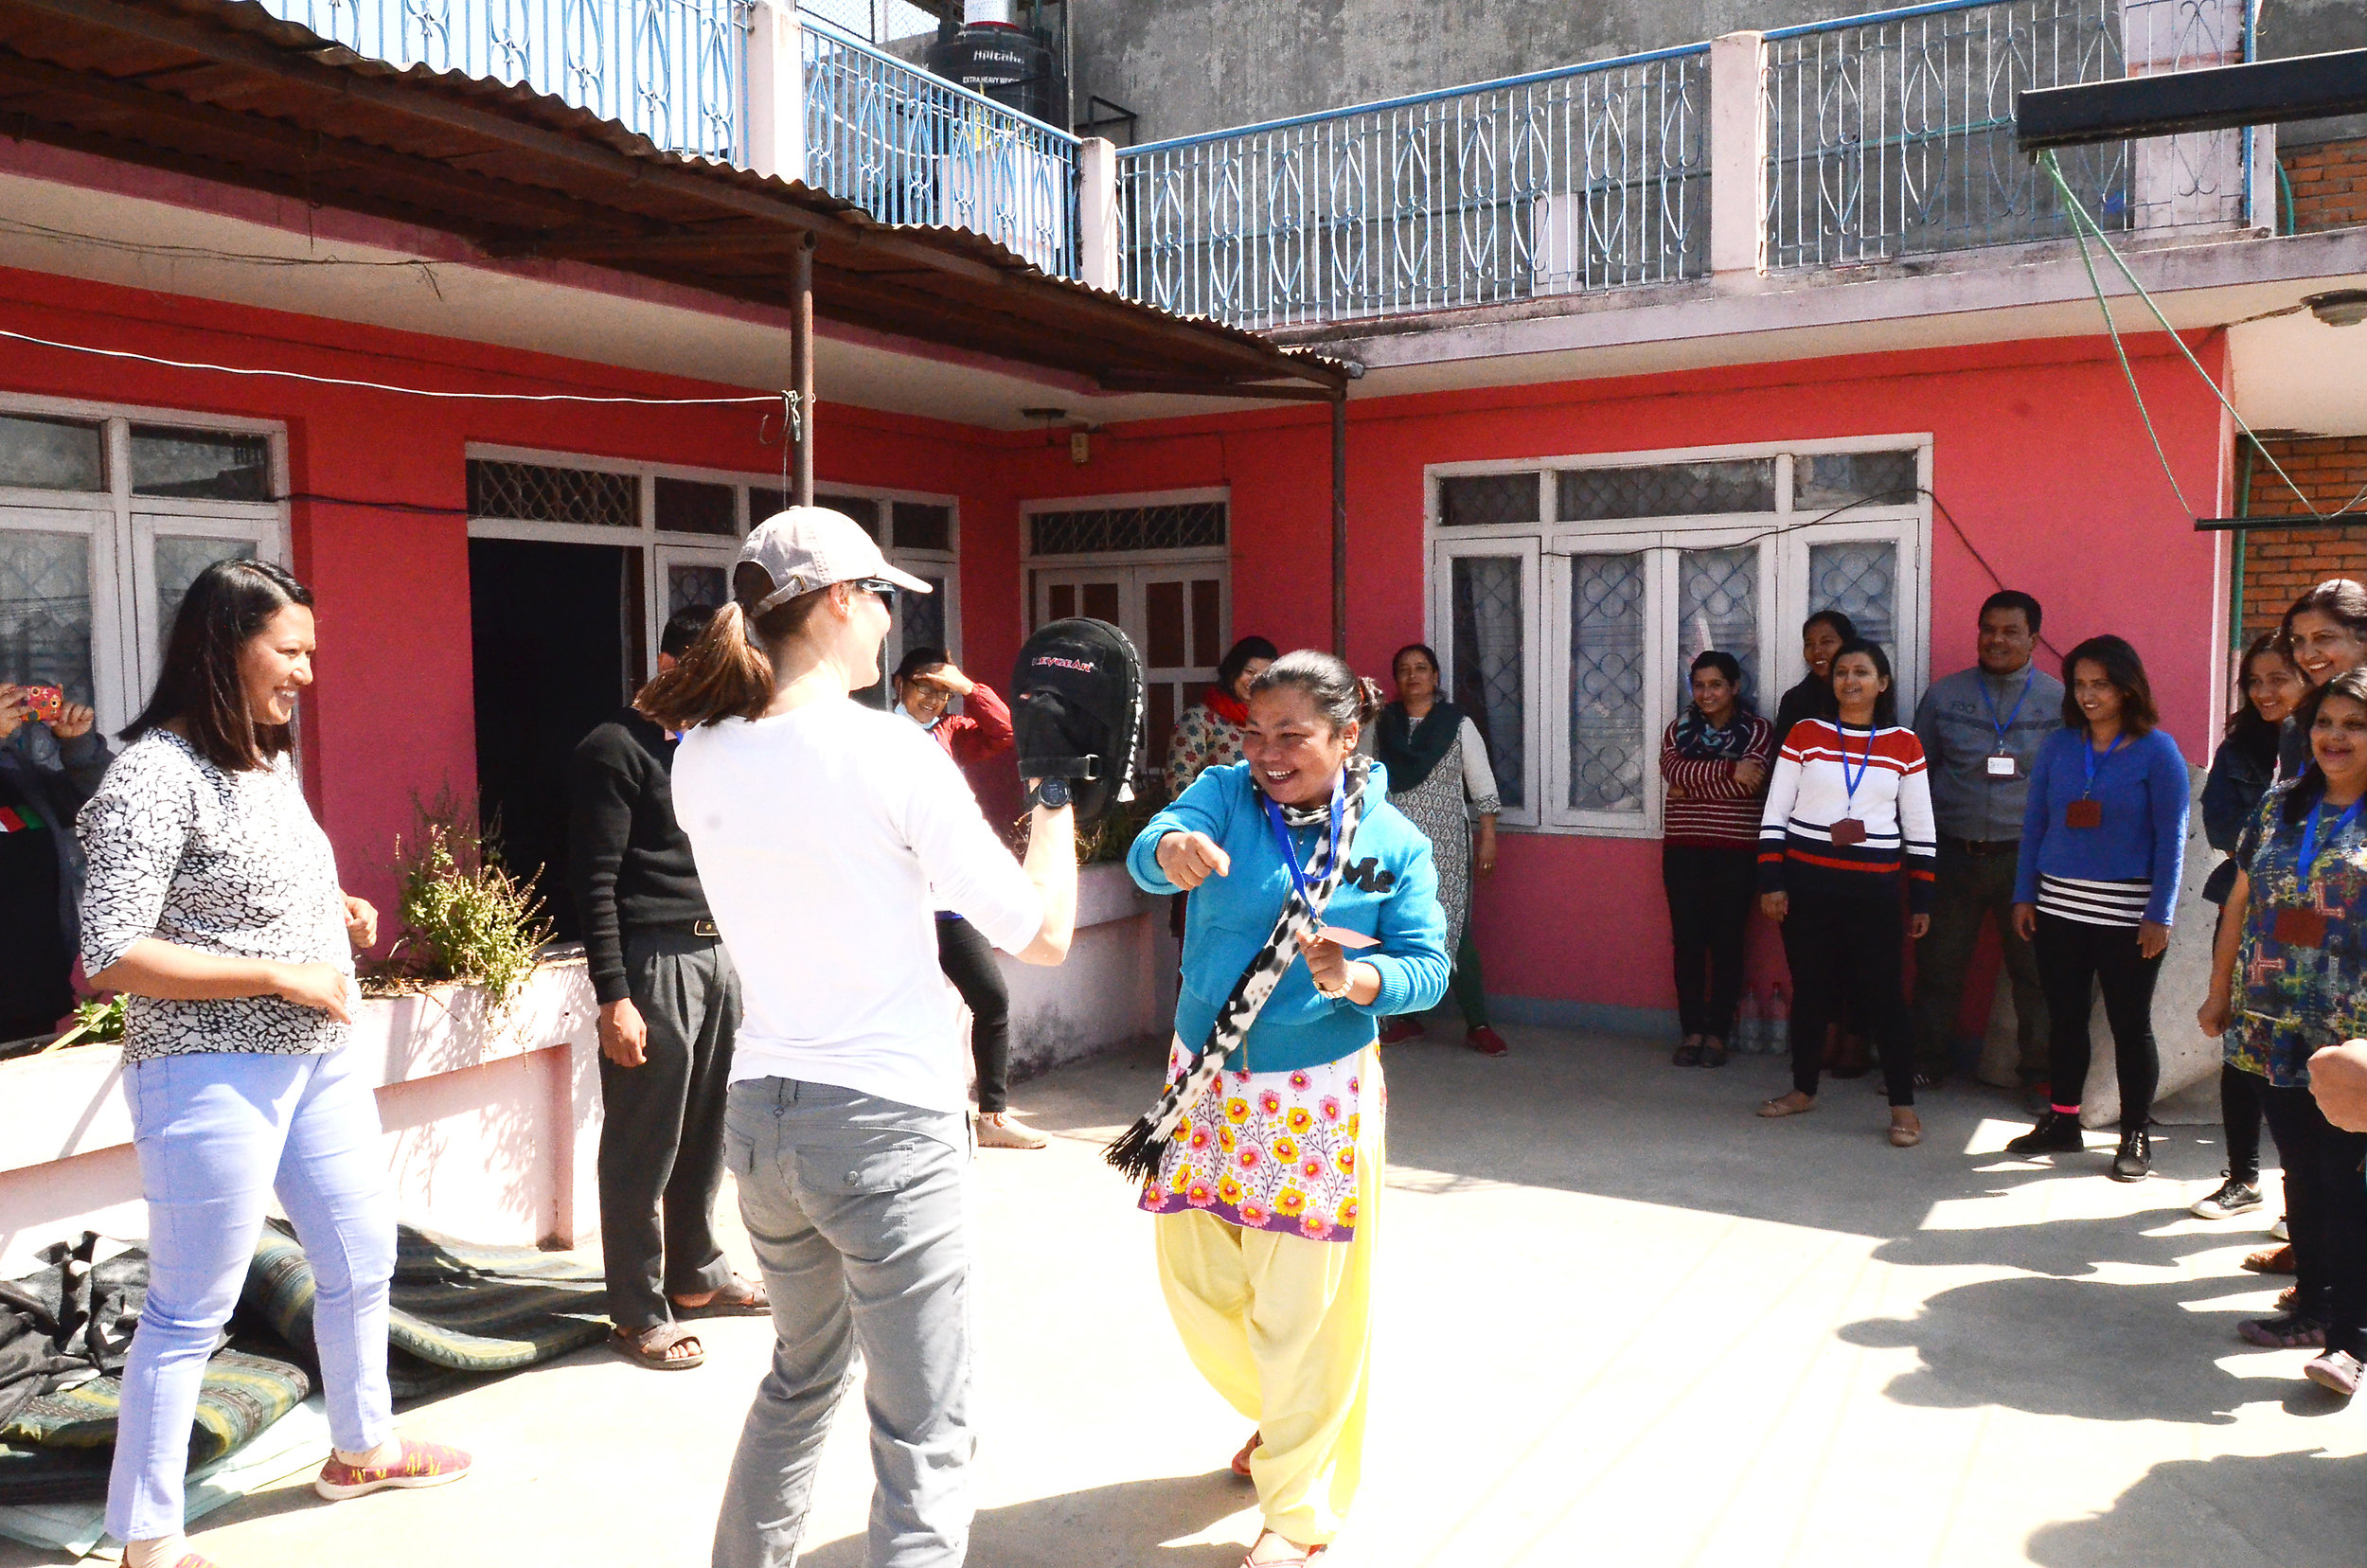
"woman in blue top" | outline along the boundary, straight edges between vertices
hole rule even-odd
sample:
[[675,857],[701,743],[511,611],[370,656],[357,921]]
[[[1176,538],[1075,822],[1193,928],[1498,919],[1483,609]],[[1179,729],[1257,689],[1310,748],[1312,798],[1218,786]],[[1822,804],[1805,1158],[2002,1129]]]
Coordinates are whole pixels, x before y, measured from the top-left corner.
[[1251,684],[1241,762],[1211,769],[1142,829],[1128,857],[1130,873],[1148,892],[1190,895],[1167,1096],[1129,1139],[1147,1179],[1141,1205],[1154,1214],[1162,1289],[1189,1355],[1220,1395],[1258,1426],[1233,1467],[1255,1482],[1266,1526],[1247,1561],[1259,1567],[1308,1562],[1336,1536],[1359,1485],[1367,1381],[1374,1208],[1385,1168],[1378,1018],[1427,1010],[1443,997],[1450,969],[1430,840],[1388,801],[1385,768],[1353,756],[1373,706],[1365,687],[1333,656],[1299,650],[1262,670]]
[[2077,644],[2064,659],[2064,728],[2048,738],[2032,768],[2013,910],[2017,931],[2033,942],[2051,1019],[2051,1107],[2033,1131],[2007,1143],[2009,1152],[2073,1152],[2083,1147],[2078,1112],[2090,1061],[2091,995],[2100,986],[2113,1040],[2121,1098],[2121,1136],[2110,1172],[2116,1181],[2143,1180],[2150,1171],[2149,1112],[2160,1070],[2150,1007],[2181,878],[2190,795],[2188,769],[2174,740],[2161,729],[2146,673],[2133,647],[2117,636],[2102,635]]

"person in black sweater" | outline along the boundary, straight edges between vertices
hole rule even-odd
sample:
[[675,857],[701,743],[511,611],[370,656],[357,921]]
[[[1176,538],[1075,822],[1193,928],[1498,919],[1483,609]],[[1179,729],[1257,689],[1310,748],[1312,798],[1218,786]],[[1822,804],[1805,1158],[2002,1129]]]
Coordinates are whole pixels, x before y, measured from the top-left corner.
[[[682,1370],[703,1362],[703,1346],[679,1317],[770,1310],[762,1285],[732,1274],[710,1221],[722,1175],[724,1114],[734,1038],[742,1012],[739,980],[709,913],[687,839],[674,818],[669,776],[677,738],[628,706],[579,741],[570,763],[570,874],[596,998],[604,1120],[597,1156],[602,1240],[614,1348],[648,1366]],[[694,606],[672,616],[662,636],[659,670],[668,670],[712,620],[714,609]]]

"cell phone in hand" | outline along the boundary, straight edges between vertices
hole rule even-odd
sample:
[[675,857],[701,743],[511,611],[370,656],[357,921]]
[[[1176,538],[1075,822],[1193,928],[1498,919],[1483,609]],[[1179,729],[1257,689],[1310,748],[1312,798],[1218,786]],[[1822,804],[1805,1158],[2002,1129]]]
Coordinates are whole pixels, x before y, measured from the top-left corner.
[[24,686],[20,688],[23,700],[30,709],[30,717],[33,721],[54,724],[62,716],[64,698],[62,687],[54,685]]

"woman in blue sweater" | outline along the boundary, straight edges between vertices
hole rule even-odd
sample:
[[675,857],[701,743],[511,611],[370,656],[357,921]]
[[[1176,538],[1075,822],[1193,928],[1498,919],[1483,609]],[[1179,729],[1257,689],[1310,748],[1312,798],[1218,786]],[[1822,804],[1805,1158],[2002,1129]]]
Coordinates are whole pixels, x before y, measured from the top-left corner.
[[2174,740],[2160,728],[2148,680],[2134,648],[2117,636],[2102,635],[2077,644],[2064,659],[2064,727],[2047,739],[2032,768],[2014,903],[2015,927],[2034,947],[2052,1023],[2051,1105],[2033,1131],[2008,1142],[2008,1151],[2023,1154],[2081,1149],[2080,1101],[2090,1063],[2091,994],[2100,986],[2113,1040],[2121,1100],[2121,1132],[2110,1172],[2115,1180],[2137,1181],[2150,1173],[2149,1113],[2160,1070],[2150,1008],[2182,872],[2190,793],[2188,768]]
[[1370,1348],[1371,1232],[1385,1163],[1377,1019],[1426,1010],[1443,997],[1450,970],[1430,841],[1387,800],[1386,770],[1353,755],[1372,708],[1366,689],[1339,659],[1300,650],[1262,670],[1251,685],[1241,762],[1211,769],[1142,829],[1128,857],[1130,873],[1148,892],[1190,895],[1166,1096],[1112,1158],[1148,1175],[1140,1205],[1154,1214],[1162,1289],[1189,1355],[1217,1391],[1257,1427],[1233,1467],[1256,1484],[1266,1528],[1247,1560],[1260,1568],[1308,1562],[1336,1536],[1359,1484]]

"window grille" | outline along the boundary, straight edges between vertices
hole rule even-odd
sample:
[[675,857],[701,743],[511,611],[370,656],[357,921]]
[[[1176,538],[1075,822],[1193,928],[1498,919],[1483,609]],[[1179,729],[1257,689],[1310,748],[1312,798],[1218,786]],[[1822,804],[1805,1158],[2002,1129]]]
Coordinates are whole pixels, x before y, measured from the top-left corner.
[[952,549],[952,508],[944,505],[897,501],[892,506],[893,544],[897,549],[948,551]]
[[486,459],[470,459],[466,466],[469,510],[472,516],[517,521],[566,523],[613,527],[639,527],[639,484],[635,475],[576,468]]
[[1759,706],[1760,619],[1758,609],[1761,551],[1756,544],[1682,552],[1680,559],[1678,698],[1680,706],[1691,700],[1690,667],[1699,653],[1716,649],[1733,653],[1741,667],[1741,696],[1746,705]]
[[1775,505],[1773,459],[1759,458],[1562,472],[1557,474],[1557,517],[1564,522],[1773,511]]
[[736,492],[731,485],[660,476],[654,482],[655,524],[660,530],[737,537]]
[[1536,522],[1539,519],[1540,474],[1534,472],[1442,477],[1439,481],[1439,521],[1443,526],[1468,526]]
[[1895,663],[1901,654],[1896,645],[1898,595],[1897,546],[1887,542],[1816,543],[1808,551],[1809,604],[1813,610],[1837,609],[1848,615],[1860,636],[1882,646]]
[[1794,511],[1824,511],[1855,502],[1893,505],[1911,503],[1919,491],[1917,454],[1913,451],[1802,454],[1794,457]]
[[1455,683],[1452,700],[1471,714],[1488,749],[1503,805],[1517,811],[1525,805],[1525,635],[1521,557],[1459,556],[1452,561],[1452,638]]
[[1646,575],[1641,555],[1574,556],[1571,574],[1570,738],[1569,806],[1578,810],[1622,811],[1640,811],[1644,802],[1646,745],[1645,725],[1645,616]]
[[1141,507],[1039,512],[1030,517],[1032,553],[1049,555],[1222,547],[1227,543],[1227,505],[1221,501]]
[[106,490],[103,460],[104,434],[99,423],[30,416],[0,415],[0,486],[56,490],[98,491]]
[[129,431],[133,493],[142,496],[258,502],[271,500],[270,438],[266,436],[133,424]]

